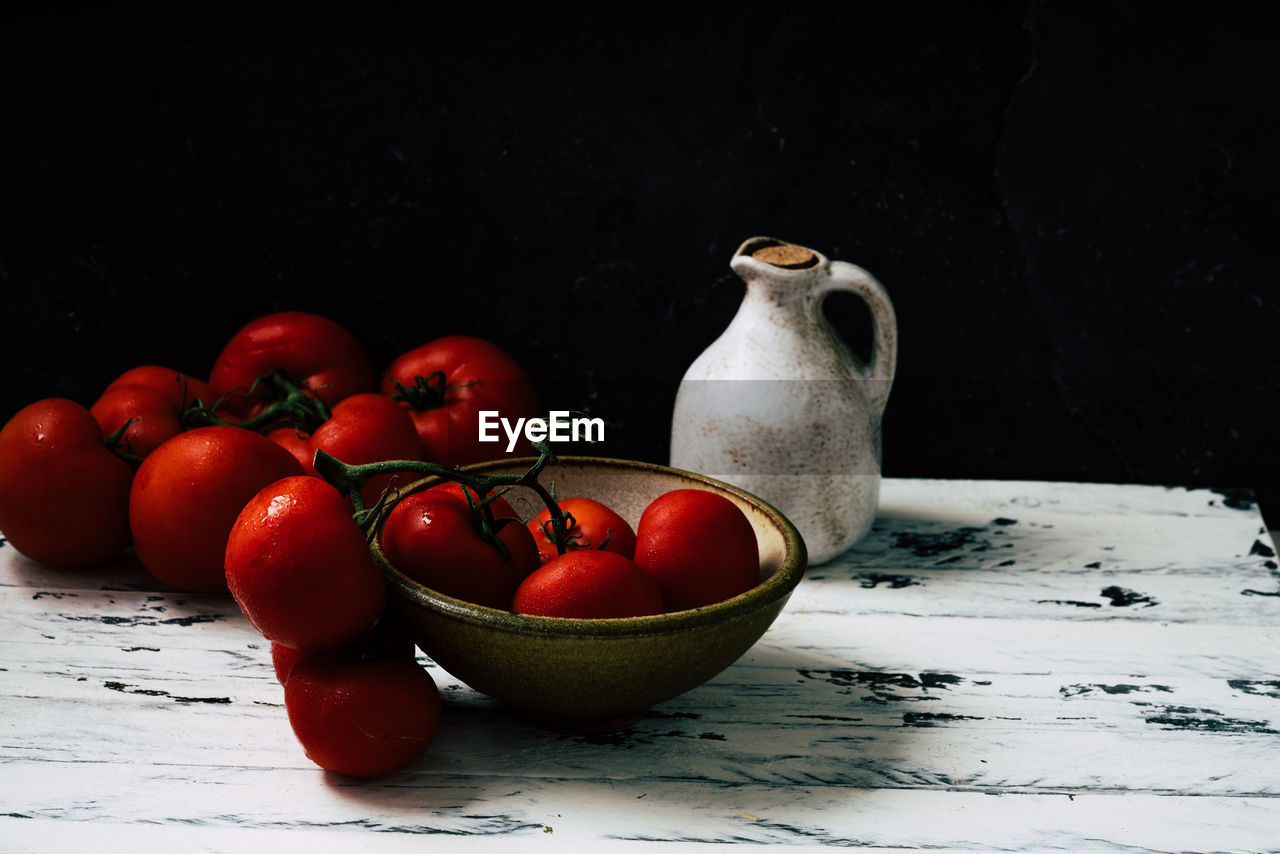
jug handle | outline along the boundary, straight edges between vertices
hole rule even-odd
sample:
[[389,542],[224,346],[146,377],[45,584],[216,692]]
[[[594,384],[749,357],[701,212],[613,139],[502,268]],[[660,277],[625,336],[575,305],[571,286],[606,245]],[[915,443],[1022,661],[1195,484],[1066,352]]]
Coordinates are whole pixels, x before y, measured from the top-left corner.
[[877,415],[883,413],[895,375],[897,351],[897,331],[896,316],[888,294],[880,282],[863,268],[844,261],[830,261],[829,275],[820,279],[815,292],[814,312],[820,315],[822,297],[833,291],[846,291],[858,295],[869,306],[873,324],[873,347],[870,362],[861,368],[863,378],[868,381],[867,397]]

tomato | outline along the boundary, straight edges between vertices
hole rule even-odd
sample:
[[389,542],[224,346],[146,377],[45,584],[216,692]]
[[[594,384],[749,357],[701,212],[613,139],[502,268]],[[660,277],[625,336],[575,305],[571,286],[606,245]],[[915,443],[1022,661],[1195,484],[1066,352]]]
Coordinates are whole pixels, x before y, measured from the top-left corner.
[[[313,462],[316,450],[323,450],[345,463],[358,464],[396,460],[422,460],[423,452],[413,423],[407,412],[388,397],[375,393],[363,393],[344,399],[333,408],[331,417],[314,431],[306,441],[306,469],[314,474]],[[361,490],[365,506],[372,506],[395,475],[387,474],[371,478]],[[397,477],[399,485],[418,479],[414,475],[402,474]],[[278,430],[268,434],[275,438],[280,434]]]
[[[249,622],[268,640],[301,650],[328,649],[351,643],[376,626],[386,603],[386,583],[369,552],[366,538],[351,516],[344,497],[332,485],[314,476],[289,476],[269,484],[244,503],[224,539],[225,583]],[[283,449],[273,446],[296,465]]]
[[400,770],[415,761],[435,737],[441,714],[440,694],[431,676],[414,661],[364,660],[320,652],[306,655],[294,666],[285,685],[285,706],[292,729],[308,758],[326,770],[357,777],[374,777]]
[[[485,340],[466,336],[449,336],[432,341],[402,355],[393,361],[381,379],[380,390],[385,394],[405,397],[401,404],[410,410],[427,459],[448,466],[461,466],[505,456],[507,443],[505,436],[499,443],[479,443],[479,411],[495,411],[514,424],[517,418],[537,417],[539,413],[537,396],[532,382],[524,369],[499,347]],[[528,456],[534,451],[523,436],[510,456]],[[410,391],[401,393],[396,385]]]
[[281,478],[305,473],[295,458],[263,435],[236,426],[212,426],[182,432],[158,447],[139,465],[129,497],[129,521],[138,558],[151,574],[175,588],[196,592],[224,592],[228,589],[222,561],[229,533],[241,509],[260,489]]
[[[414,661],[416,656],[416,646],[407,634],[381,623],[374,630],[351,643],[334,648],[336,655],[368,659]],[[271,654],[273,669],[277,679],[282,685],[286,683],[296,663],[310,653],[271,640]]]
[[[635,534],[631,526],[617,513],[605,505],[592,499],[580,497],[561,499],[557,502],[562,512],[570,514],[574,524],[569,530],[568,549],[602,549],[619,554],[629,559],[634,557],[635,547]],[[528,526],[538,546],[540,559],[544,563],[557,557],[558,553],[552,536],[551,515],[549,509],[544,509],[538,516],[528,522]]]
[[622,555],[603,550],[577,549],[548,561],[523,580],[514,595],[511,609],[517,613],[557,617],[586,618],[618,618],[661,614],[664,609],[661,591],[655,579]]
[[273,670],[279,683],[284,686],[296,664],[306,653],[300,650],[288,646],[272,640],[271,645],[271,655]]
[[330,407],[353,394],[376,391],[376,377],[366,352],[354,336],[337,322],[324,317],[303,312],[283,312],[258,318],[241,328],[229,341],[217,359],[210,376],[210,384],[220,394],[238,392],[228,398],[228,404],[236,414],[247,415],[260,409],[261,400],[245,394],[258,379],[279,371]]
[[90,410],[100,425],[104,436],[112,436],[128,423],[120,439],[119,449],[132,456],[144,457],[166,440],[183,431],[182,414],[197,401],[211,409],[217,402],[218,395],[207,383],[174,370],[154,365],[144,365],[129,370],[109,384]]
[[18,552],[48,566],[66,569],[81,569],[99,565],[122,552],[129,544],[128,504],[132,470],[105,446],[101,429],[89,410],[71,400],[52,398],[29,404],[13,416],[0,431],[0,530]]
[[380,542],[388,560],[405,575],[445,595],[493,608],[507,609],[516,586],[539,565],[537,548],[527,528],[517,520],[501,518],[515,515],[506,501],[500,498],[493,505],[496,535],[511,554],[505,559],[497,548],[482,537],[480,525],[457,484],[449,483],[407,496],[399,501],[387,516],[380,535]]
[[697,489],[678,489],[658,497],[643,512],[636,529],[635,563],[655,578],[661,589],[666,607],[671,611],[700,607],[731,598],[755,586],[759,578],[759,552],[754,530],[742,510],[730,500],[716,493]]
[[291,453],[307,473],[314,473],[312,465],[314,458],[314,453],[309,443],[309,436],[296,426],[289,425],[271,428],[265,432],[265,436]]
[[213,408],[218,399],[218,394],[210,384],[175,370],[155,365],[143,365],[131,369],[125,372],[107,386],[106,391],[125,386],[138,386],[150,388],[162,394],[180,410],[187,408],[198,401],[206,407]]

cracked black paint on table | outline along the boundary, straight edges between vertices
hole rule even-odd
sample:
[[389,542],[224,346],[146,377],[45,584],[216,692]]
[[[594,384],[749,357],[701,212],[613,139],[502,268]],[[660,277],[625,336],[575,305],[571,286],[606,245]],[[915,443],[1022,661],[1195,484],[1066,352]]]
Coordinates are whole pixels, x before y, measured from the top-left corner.
[[864,542],[806,577],[776,624],[735,666],[620,732],[578,736],[535,729],[426,661],[446,700],[438,740],[413,767],[379,780],[355,781],[324,773],[308,762],[290,733],[267,646],[227,599],[166,591],[128,561],[95,573],[46,571],[0,546],[0,723],[0,837],[15,850],[74,850],[90,838],[105,850],[255,850],[303,845],[310,851],[409,851],[425,836],[462,838],[500,850],[561,850],[574,843],[622,851],[668,850],[674,840],[704,849],[771,844],[933,850],[1256,851],[1274,848],[1280,819],[1280,596],[1272,549],[1255,506],[1231,506],[1210,490],[1033,482],[886,479],[876,527]]

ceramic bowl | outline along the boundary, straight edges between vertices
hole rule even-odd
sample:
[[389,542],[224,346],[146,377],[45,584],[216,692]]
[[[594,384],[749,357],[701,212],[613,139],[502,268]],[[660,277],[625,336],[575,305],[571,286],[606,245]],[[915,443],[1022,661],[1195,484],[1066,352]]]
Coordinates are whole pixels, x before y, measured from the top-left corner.
[[[549,727],[577,731],[602,731],[621,728],[641,718],[651,707],[697,687],[736,661],[764,634],[780,612],[804,574],[807,553],[799,532],[779,511],[744,491],[704,476],[654,464],[605,458],[567,457],[546,467],[539,480],[562,498],[586,495],[608,504],[635,526],[643,509],[662,493],[679,488],[699,488],[725,495],[745,512],[757,535],[761,560],[759,585],[738,596],[706,607],[645,617],[589,620],[522,615],[485,607],[443,595],[396,571],[374,541],[373,554],[390,583],[392,611],[413,635],[420,648],[450,674],[476,690],[506,704],[527,720]],[[528,470],[534,459],[482,463],[467,469],[478,473],[518,473]],[[532,516],[543,507],[533,492],[517,488],[505,495],[517,511]]]

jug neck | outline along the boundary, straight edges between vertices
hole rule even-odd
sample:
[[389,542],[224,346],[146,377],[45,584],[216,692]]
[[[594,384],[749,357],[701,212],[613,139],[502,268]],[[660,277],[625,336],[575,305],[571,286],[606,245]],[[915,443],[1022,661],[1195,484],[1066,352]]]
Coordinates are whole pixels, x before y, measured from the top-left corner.
[[766,302],[781,308],[806,309],[818,297],[815,291],[816,282],[828,274],[829,262],[822,254],[807,248],[771,238],[752,238],[743,243],[731,260],[730,266],[747,284],[747,302]]

